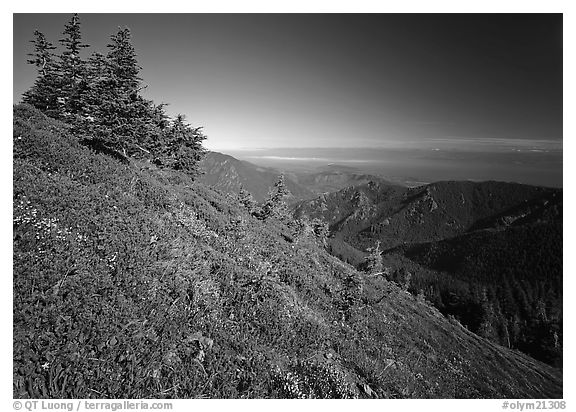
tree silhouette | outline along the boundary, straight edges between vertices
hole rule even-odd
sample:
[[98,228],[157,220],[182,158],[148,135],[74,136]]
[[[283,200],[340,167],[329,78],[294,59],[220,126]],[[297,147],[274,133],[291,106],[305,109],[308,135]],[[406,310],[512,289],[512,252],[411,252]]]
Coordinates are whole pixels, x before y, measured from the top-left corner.
[[48,115],[52,117],[58,117],[59,113],[59,106],[58,102],[59,90],[59,84],[58,66],[54,58],[55,57],[52,51],[57,48],[47,40],[44,34],[37,30],[34,33],[35,39],[30,42],[34,44],[34,52],[27,55],[32,57],[26,61],[30,64],[33,64],[38,69],[38,76],[32,88],[25,92],[23,96],[23,102],[30,104],[41,110]]
[[57,57],[52,52],[55,48],[42,33],[35,31],[34,50],[28,62],[38,68],[38,76],[33,87],[24,94],[23,102],[33,105],[49,116],[65,121],[71,125],[71,130],[81,142],[99,151],[113,155],[126,161],[131,157],[151,160],[161,167],[170,167],[194,176],[200,173],[198,164],[205,152],[202,143],[205,137],[200,128],[189,126],[182,114],[170,120],[164,110],[165,104],[158,105],[139,94],[143,88],[135,49],[132,43],[130,29],[120,28],[111,36],[107,54],[93,53],[86,62],[81,58],[81,51],[89,45],[83,44],[79,17],[75,13],[64,29],[64,38],[59,41],[64,51]]

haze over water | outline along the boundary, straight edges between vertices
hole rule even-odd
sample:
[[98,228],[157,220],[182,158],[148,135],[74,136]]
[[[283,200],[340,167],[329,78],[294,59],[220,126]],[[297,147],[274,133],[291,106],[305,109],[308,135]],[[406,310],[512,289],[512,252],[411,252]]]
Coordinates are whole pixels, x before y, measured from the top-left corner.
[[318,148],[293,149],[272,149],[229,151],[228,154],[258,165],[293,171],[317,171],[326,166],[336,169],[343,168],[390,178],[396,181],[415,183],[429,183],[442,180],[492,180],[512,182],[551,187],[562,187],[562,149],[513,149],[506,151],[478,151],[400,148],[389,149],[373,148],[362,149]]

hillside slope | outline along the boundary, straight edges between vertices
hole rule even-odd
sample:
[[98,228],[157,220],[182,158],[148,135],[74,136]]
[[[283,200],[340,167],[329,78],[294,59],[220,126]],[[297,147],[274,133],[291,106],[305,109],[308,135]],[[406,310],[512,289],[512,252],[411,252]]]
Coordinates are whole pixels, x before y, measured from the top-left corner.
[[325,252],[313,237],[293,236],[292,229],[275,220],[258,221],[241,209],[226,196],[178,172],[161,170],[146,162],[121,163],[79,145],[64,124],[48,119],[29,106],[21,105],[14,108],[14,252],[13,284],[14,326],[13,395],[17,398],[207,398],[280,397],[557,398],[562,397],[562,376],[558,370],[472,334],[456,322],[450,322],[435,309],[383,279],[366,277]]

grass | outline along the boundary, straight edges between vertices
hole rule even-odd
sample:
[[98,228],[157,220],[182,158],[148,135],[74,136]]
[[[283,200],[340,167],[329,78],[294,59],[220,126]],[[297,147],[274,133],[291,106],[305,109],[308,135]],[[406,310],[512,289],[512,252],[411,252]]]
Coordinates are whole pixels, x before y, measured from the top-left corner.
[[429,306],[382,279],[369,279],[327,253],[313,237],[290,237],[294,229],[276,220],[258,221],[238,206],[238,200],[195,182],[182,173],[160,170],[146,162],[121,163],[78,144],[63,124],[50,120],[27,105],[14,107],[14,151],[13,246],[14,332],[13,393],[15,398],[116,398],[423,397],[457,397],[534,398],[563,396],[560,372],[525,356],[494,345],[453,324]]

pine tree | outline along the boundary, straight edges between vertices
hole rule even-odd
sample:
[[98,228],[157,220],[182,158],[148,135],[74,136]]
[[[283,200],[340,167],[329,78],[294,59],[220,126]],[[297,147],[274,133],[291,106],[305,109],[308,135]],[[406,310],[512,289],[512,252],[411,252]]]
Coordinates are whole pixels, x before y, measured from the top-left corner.
[[404,277],[403,281],[402,288],[404,291],[408,291],[411,285],[412,275],[410,271],[405,270],[404,273]]
[[480,294],[480,302],[482,313],[481,318],[481,322],[477,331],[478,335],[488,339],[494,339],[496,335],[494,328],[494,320],[495,316],[493,306],[489,299],[488,294],[486,287],[482,287]]
[[168,122],[162,105],[157,106],[139,94],[141,80],[138,75],[140,69],[137,63],[135,50],[132,44],[129,29],[119,29],[117,33],[111,36],[111,43],[106,46],[110,49],[106,56],[95,52],[89,60],[87,67],[87,86],[83,98],[83,115],[80,119],[86,139],[94,141],[100,145],[128,156],[148,158],[154,148],[162,145],[163,131]]
[[184,115],[179,114],[169,125],[164,131],[160,146],[156,148],[155,155],[155,162],[160,165],[183,171],[190,175],[195,176],[200,173],[199,163],[205,154],[205,150],[202,146],[202,142],[206,138],[202,132],[201,127],[195,128],[186,123]]
[[317,218],[314,218],[311,223],[312,229],[315,235],[320,241],[323,245],[326,245],[327,237],[328,239],[329,230],[328,223],[321,219]]
[[268,197],[262,208],[261,214],[261,218],[264,219],[271,217],[275,217],[279,219],[287,219],[289,214],[286,200],[290,193],[285,184],[284,175],[282,174],[268,193]]
[[119,94],[123,94],[133,97],[139,90],[141,79],[138,75],[141,68],[138,65],[136,52],[131,40],[131,31],[127,28],[119,29],[117,33],[111,36],[111,43],[106,46],[110,49],[107,55],[110,64],[113,77],[117,84]]
[[256,207],[256,202],[254,198],[251,193],[246,190],[241,185],[238,195],[238,201],[242,207],[244,207],[249,213],[253,213]]
[[93,53],[87,63],[86,84],[86,89],[83,98],[83,117],[80,119],[82,131],[86,139],[109,143],[113,140],[112,133],[111,123],[110,119],[114,116],[114,95],[113,91],[114,87],[110,75],[109,64],[105,56],[100,53]]
[[309,219],[306,215],[301,215],[295,222],[293,233],[294,238],[298,241],[303,241],[315,236],[314,230],[313,229],[312,224]]
[[366,271],[370,274],[381,274],[383,271],[383,264],[380,246],[380,241],[376,241],[376,244],[374,248],[368,248],[369,254],[365,259],[365,263]]
[[34,52],[28,54],[31,58],[26,61],[30,64],[33,64],[38,69],[38,76],[32,88],[23,94],[23,102],[30,104],[42,111],[47,115],[53,117],[58,117],[58,81],[59,83],[58,68],[52,50],[57,48],[47,40],[44,34],[37,30],[34,33],[35,39],[30,42],[34,44]]
[[74,14],[70,21],[66,25],[63,33],[65,37],[59,41],[65,49],[60,57],[59,72],[61,92],[63,101],[63,108],[62,117],[74,119],[77,115],[81,113],[83,108],[83,94],[86,84],[86,64],[80,54],[83,49],[90,46],[83,43],[79,18],[78,14]]
[[24,102],[32,104],[48,115],[65,121],[71,125],[71,129],[80,141],[99,151],[118,157],[126,161],[128,157],[138,157],[152,160],[160,165],[183,171],[193,176],[200,174],[199,163],[205,152],[201,142],[206,138],[199,127],[195,128],[186,123],[183,114],[170,121],[164,110],[165,104],[158,105],[139,94],[142,88],[136,52],[132,44],[130,29],[120,29],[110,37],[107,54],[93,53],[87,61],[82,59],[81,51],[89,45],[83,44],[78,14],[74,14],[64,28],[64,38],[60,40],[64,50],[57,60],[53,59],[52,51],[55,47],[39,31],[35,32],[34,49],[28,62],[37,66],[39,74],[35,84],[24,96]]
[[548,319],[546,311],[546,305],[543,299],[539,298],[536,304],[536,316],[535,316],[538,321],[544,323],[548,322]]
[[138,76],[140,69],[138,65],[135,49],[131,41],[131,34],[128,28],[120,29],[110,37],[111,42],[107,46],[109,50],[106,56],[106,78],[100,89],[105,110],[101,117],[105,125],[113,131],[114,138],[108,141],[115,149],[121,151],[127,155],[137,157],[149,157],[154,146],[160,138],[161,134],[157,124],[159,117],[165,117],[162,109],[160,116],[156,106],[150,101],[142,97],[139,93],[141,80]]

